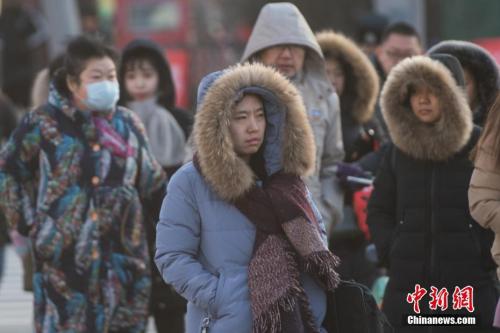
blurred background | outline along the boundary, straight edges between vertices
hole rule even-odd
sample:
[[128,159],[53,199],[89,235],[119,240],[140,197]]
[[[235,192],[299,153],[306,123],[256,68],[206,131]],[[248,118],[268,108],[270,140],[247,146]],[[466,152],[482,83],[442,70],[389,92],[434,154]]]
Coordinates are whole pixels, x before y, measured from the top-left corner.
[[[18,77],[29,87],[35,73],[61,52],[68,37],[84,32],[103,36],[110,43],[119,49],[132,39],[139,37],[149,37],[160,44],[173,67],[179,105],[192,110],[197,82],[208,72],[220,69],[238,61],[259,11],[264,4],[273,1],[251,0],[38,0],[1,0],[0,28],[1,54],[3,59],[0,78],[3,88]],[[500,1],[494,0],[405,0],[300,0],[292,1],[302,12],[313,30],[332,29],[343,32],[361,44],[375,44],[380,33],[387,24],[396,21],[405,21],[416,27],[422,37],[424,45],[429,47],[443,39],[462,39],[472,41],[486,47],[500,63]],[[14,19],[5,16],[22,15],[19,11],[15,15],[10,7],[22,7],[25,23],[21,31],[16,31],[18,24],[8,24]],[[26,104],[22,97],[8,96],[18,104]],[[18,57],[19,48],[23,48],[24,57]]]
[[[198,81],[208,73],[238,63],[261,6],[272,1],[254,0],[0,0],[0,85],[4,93],[19,107],[28,109],[30,104],[30,91],[35,75],[61,53],[68,39],[82,33],[100,36],[119,50],[131,40],[139,37],[152,39],[161,46],[171,65],[177,92],[178,106],[193,111]],[[376,46],[385,27],[394,21],[404,21],[414,26],[421,36],[424,47],[428,48],[442,40],[455,39],[472,41],[488,49],[500,65],[500,0],[300,0],[292,1],[304,15],[313,30],[333,29],[351,37],[368,53]],[[6,252],[6,264],[4,276],[0,288],[0,332],[32,332],[32,294],[23,290],[21,262],[10,245]],[[149,332],[155,332],[150,326]]]
[[[192,110],[198,81],[208,72],[220,69],[238,61],[259,11],[264,4],[273,1],[253,0],[18,0],[0,0],[2,11],[0,18],[0,34],[2,65],[0,79],[5,92],[16,104],[27,105],[27,96],[15,96],[19,91],[26,95],[30,89],[19,89],[15,82],[30,83],[35,73],[61,52],[68,37],[84,32],[102,36],[119,50],[129,41],[138,37],[147,37],[161,44],[173,68],[179,105]],[[460,39],[472,41],[486,47],[500,63],[500,1],[493,0],[324,0],[300,0],[291,2],[297,5],[314,31],[330,28],[344,33],[369,49],[370,44],[376,44],[382,30],[389,23],[396,21],[405,21],[416,27],[422,37],[424,46],[429,47],[443,39]]]

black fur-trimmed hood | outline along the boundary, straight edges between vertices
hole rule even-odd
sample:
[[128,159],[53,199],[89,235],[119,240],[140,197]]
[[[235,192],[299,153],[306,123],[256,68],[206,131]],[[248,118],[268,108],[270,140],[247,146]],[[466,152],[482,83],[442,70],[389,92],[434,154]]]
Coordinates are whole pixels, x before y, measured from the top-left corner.
[[479,114],[473,118],[478,125],[483,125],[488,111],[491,107],[495,99],[497,91],[500,87],[500,78],[499,69],[493,57],[483,48],[477,45],[467,41],[447,40],[439,43],[428,50],[427,54],[442,53],[446,53],[452,55],[457,58],[463,67],[470,69],[477,84],[478,97],[480,106]]
[[[472,113],[467,102],[464,91],[457,85],[450,71],[442,63],[423,56],[416,56],[404,60],[392,69],[382,90],[381,97],[382,112],[394,144],[405,153],[416,159],[438,161],[445,161],[461,150],[467,143],[473,130]],[[443,114],[441,119],[436,123],[431,125],[422,123],[413,113],[408,103],[408,97],[410,86],[419,84],[426,84],[435,92],[439,99]]]

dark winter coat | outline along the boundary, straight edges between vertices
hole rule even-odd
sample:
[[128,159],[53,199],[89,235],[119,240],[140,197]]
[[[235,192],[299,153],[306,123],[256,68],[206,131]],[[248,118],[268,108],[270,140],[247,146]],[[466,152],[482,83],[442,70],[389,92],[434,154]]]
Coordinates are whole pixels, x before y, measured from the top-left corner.
[[[430,292],[430,287],[449,288],[449,312],[458,313],[452,309],[452,296],[455,286],[463,287],[470,285],[474,287],[475,313],[482,325],[491,325],[497,297],[492,276],[495,267],[489,252],[493,239],[493,234],[477,225],[469,214],[467,192],[473,166],[468,157],[479,136],[479,128],[473,128],[471,112],[467,104],[463,90],[457,86],[449,71],[439,62],[423,57],[416,57],[402,61],[390,74],[381,94],[381,106],[393,142],[384,158],[376,178],[375,188],[368,206],[368,224],[381,261],[389,268],[389,281],[384,298],[384,311],[397,332],[405,331],[401,326],[403,315],[414,314],[412,305],[407,303],[406,296],[415,290],[415,285],[419,284]],[[413,84],[426,82],[437,95],[443,112],[442,118],[436,124],[426,125],[418,120],[408,105],[408,91]],[[428,293],[420,303],[423,313],[429,312],[428,306],[430,299]]]
[[463,67],[471,71],[476,83],[476,88],[478,96],[478,106],[473,112],[473,120],[476,125],[483,126],[486,120],[487,114],[493,103],[497,93],[500,88],[500,77],[499,68],[494,59],[486,50],[479,46],[470,42],[465,41],[448,40],[439,43],[428,50],[427,54],[443,53],[452,55],[457,58]]
[[379,81],[378,76],[373,66],[368,58],[355,43],[343,35],[332,31],[325,31],[315,35],[326,59],[331,58],[335,59],[342,65],[345,76],[344,92],[340,96],[342,128],[342,135],[345,153],[345,161],[349,162],[354,161],[373,149],[372,141],[370,139],[368,131],[364,127],[373,116],[379,91]]

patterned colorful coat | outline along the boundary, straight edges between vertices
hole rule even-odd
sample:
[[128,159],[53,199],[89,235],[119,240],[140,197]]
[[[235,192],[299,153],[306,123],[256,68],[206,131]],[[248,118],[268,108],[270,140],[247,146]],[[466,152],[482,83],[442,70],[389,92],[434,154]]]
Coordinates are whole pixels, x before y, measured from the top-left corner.
[[92,117],[79,111],[62,110],[48,104],[26,115],[0,154],[0,207],[12,228],[30,236],[33,246],[35,265],[34,286],[36,332],[106,332],[110,331],[141,332],[145,329],[151,285],[149,257],[141,210],[141,200],[164,183],[164,173],[152,155],[141,123],[131,111],[118,107],[112,114]]

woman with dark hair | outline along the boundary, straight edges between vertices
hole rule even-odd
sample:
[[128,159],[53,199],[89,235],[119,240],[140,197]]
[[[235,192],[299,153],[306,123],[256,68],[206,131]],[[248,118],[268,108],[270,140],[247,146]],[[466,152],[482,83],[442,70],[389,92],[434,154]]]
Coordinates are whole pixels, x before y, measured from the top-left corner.
[[[346,169],[357,171],[356,164],[346,164],[355,162],[376,148],[374,138],[374,127],[369,123],[374,113],[379,89],[379,81],[376,71],[369,59],[355,43],[341,34],[330,31],[324,31],[315,35],[324,55],[327,74],[339,97],[340,101],[342,132],[345,154],[344,163],[339,164],[337,173],[343,186],[344,194],[343,220],[334,228],[329,236],[330,246],[335,253],[340,257],[341,263],[338,270],[344,279],[353,279],[370,287],[376,278],[376,269],[373,263],[367,260],[366,253],[367,239],[358,225],[353,207],[353,200],[354,190],[359,189],[347,183],[346,178],[343,173]],[[359,170],[359,175],[363,177],[363,172]]]
[[[159,46],[150,40],[138,39],[131,42],[123,49],[120,68],[118,77],[121,89],[119,104],[130,108],[137,113],[145,125],[148,136],[155,155],[170,177],[181,164],[184,158],[184,147],[192,129],[193,117],[186,111],[176,107],[175,87],[169,63]],[[180,138],[178,134],[183,134]]]
[[157,231],[155,261],[164,279],[188,300],[185,332],[247,333],[252,332],[326,332],[322,327],[326,314],[326,292],[334,289],[338,282],[335,270],[337,259],[328,251],[323,222],[302,177],[313,171],[315,163],[314,138],[303,103],[297,90],[289,81],[272,69],[259,64],[247,64],[211,74],[200,83],[200,100],[194,128],[195,154],[193,161],[183,166],[170,180],[160,215]]
[[[184,159],[186,144],[192,125],[192,118],[186,111],[175,108],[175,90],[168,62],[157,45],[148,40],[139,39],[131,42],[123,50],[121,66],[119,72],[119,81],[121,85],[121,103],[128,107],[138,115],[144,124],[153,154],[170,177],[181,165]],[[186,309],[186,302],[170,286],[165,283],[153,264],[153,281],[151,303],[151,312],[155,320],[156,327],[159,332],[184,333],[184,316]],[[152,198],[144,203],[144,213],[150,251],[150,256],[154,255],[155,226],[157,222],[166,187],[162,187]]]
[[[417,56],[403,60],[391,70],[381,94],[381,106],[392,140],[375,179],[374,190],[368,205],[368,222],[381,264],[388,268],[389,281],[384,294],[383,310],[397,332],[428,332],[428,327],[413,327],[405,325],[408,315],[471,315],[476,317],[477,326],[451,327],[433,327],[432,332],[490,332],[494,310],[498,296],[493,275],[494,263],[489,252],[493,239],[493,233],[480,227],[473,219],[469,210],[467,191],[473,170],[469,156],[480,135],[480,128],[473,124],[472,115],[463,89],[464,79],[460,64],[456,58],[446,54],[429,57]],[[471,307],[464,307],[456,301],[467,293],[472,292],[469,299]],[[415,295],[426,289],[425,297],[419,304],[420,312],[414,310],[419,298]],[[432,294],[438,295],[434,300],[440,300],[433,305]]]
[[117,54],[100,41],[82,36],[70,41],[65,54],[63,67],[57,71],[50,89],[48,102],[32,111],[25,116],[0,154],[0,207],[11,227],[30,237],[33,247],[35,270],[33,281],[35,304],[35,332],[142,332],[146,329],[151,282],[148,251],[142,215],[141,201],[163,184],[165,175],[151,153],[141,121],[129,110],[116,106],[119,94],[116,72]]

